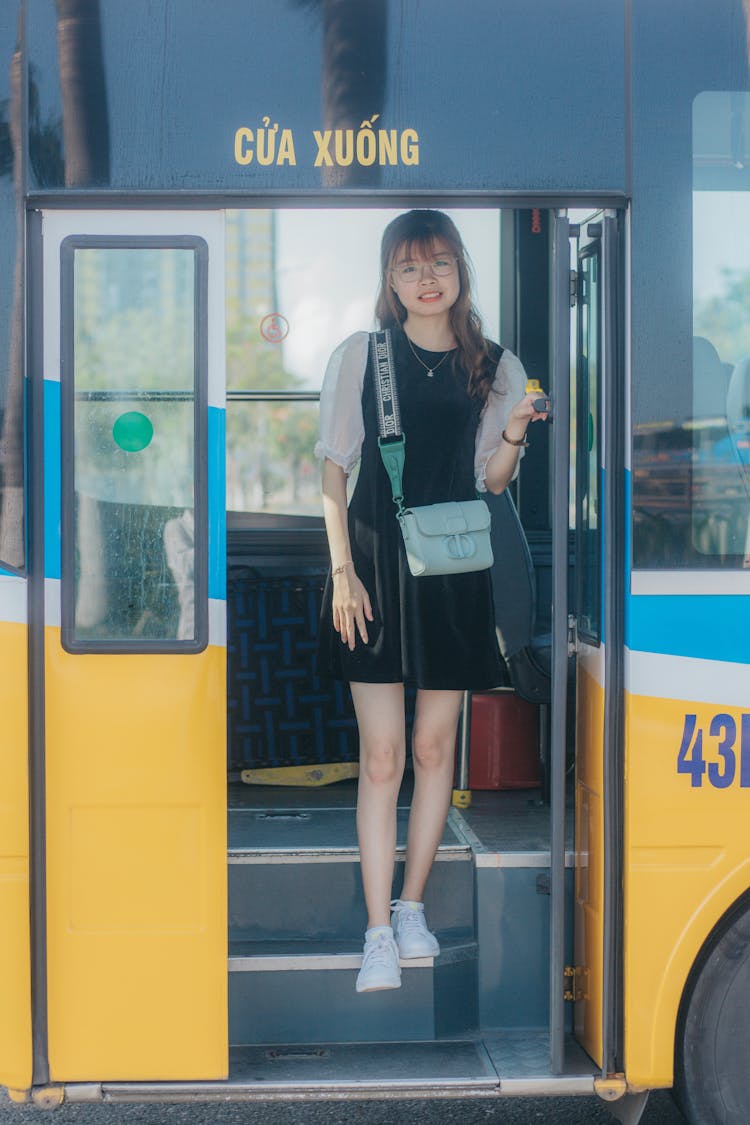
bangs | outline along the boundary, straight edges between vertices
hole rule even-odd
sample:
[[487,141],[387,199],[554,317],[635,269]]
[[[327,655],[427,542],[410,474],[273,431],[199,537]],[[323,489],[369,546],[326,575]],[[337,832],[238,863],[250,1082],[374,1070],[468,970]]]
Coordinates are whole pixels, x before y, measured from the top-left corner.
[[400,243],[394,250],[389,266],[393,267],[402,261],[414,261],[419,257],[430,259],[439,255],[440,251],[436,248],[441,244],[447,247],[449,252],[460,260],[463,258],[463,248],[460,243],[456,244],[448,234],[428,232],[411,238]]

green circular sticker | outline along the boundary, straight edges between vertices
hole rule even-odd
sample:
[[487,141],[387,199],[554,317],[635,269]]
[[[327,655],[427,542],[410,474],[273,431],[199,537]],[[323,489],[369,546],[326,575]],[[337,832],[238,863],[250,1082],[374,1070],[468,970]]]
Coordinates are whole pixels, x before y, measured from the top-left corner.
[[153,426],[149,418],[141,412],[131,411],[121,414],[115,421],[112,430],[114,441],[119,447],[128,452],[137,452],[146,448],[152,440],[153,434]]

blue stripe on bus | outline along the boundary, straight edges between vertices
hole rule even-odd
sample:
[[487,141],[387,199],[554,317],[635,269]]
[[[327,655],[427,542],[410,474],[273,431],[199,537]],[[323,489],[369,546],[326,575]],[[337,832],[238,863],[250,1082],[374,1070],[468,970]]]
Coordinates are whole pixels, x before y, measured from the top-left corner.
[[52,380],[44,380],[44,573],[47,579],[60,579],[61,572],[61,405],[60,382]]
[[736,663],[750,663],[750,648],[747,638],[750,633],[750,598],[744,595],[690,594],[633,595],[629,593],[632,570],[632,525],[633,513],[632,472],[626,469],[624,482],[626,509],[625,532],[626,587],[625,628],[626,644],[631,650]]
[[626,617],[626,644],[631,650],[738,663],[750,664],[750,599],[745,595],[660,595],[631,595],[627,598]]
[[226,600],[226,465],[225,442],[226,416],[225,410],[209,406],[208,411],[208,523],[209,527],[208,564],[208,594],[211,599]]

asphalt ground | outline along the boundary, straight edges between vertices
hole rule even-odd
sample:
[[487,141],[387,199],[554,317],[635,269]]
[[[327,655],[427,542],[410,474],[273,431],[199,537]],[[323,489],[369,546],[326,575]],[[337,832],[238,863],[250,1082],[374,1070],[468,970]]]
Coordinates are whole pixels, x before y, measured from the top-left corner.
[[[454,1125],[613,1125],[613,1119],[600,1101],[594,1098],[576,1098],[413,1101],[350,1101],[291,1104],[268,1103],[64,1106],[54,1111],[44,1111],[34,1107],[11,1105],[3,1093],[0,1097],[0,1125],[110,1125],[258,1125]],[[687,1125],[668,1092],[658,1091],[651,1095],[639,1125]]]

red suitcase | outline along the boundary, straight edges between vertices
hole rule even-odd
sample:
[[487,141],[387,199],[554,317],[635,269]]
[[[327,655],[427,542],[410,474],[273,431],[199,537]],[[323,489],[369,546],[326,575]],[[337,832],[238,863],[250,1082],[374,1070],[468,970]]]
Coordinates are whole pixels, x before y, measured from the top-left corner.
[[471,694],[471,721],[469,786],[470,790],[492,790],[530,788],[540,785],[540,769],[538,745],[538,720],[536,707],[509,691]]

